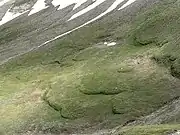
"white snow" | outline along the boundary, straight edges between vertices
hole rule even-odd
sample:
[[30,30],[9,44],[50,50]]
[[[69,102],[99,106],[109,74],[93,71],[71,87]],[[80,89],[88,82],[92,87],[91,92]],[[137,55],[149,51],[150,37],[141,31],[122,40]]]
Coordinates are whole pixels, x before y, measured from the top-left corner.
[[123,9],[129,5],[136,1],[137,0],[130,0],[123,5],[123,6],[118,9],[119,10]]
[[61,2],[59,1],[61,0],[54,0],[50,3],[52,3],[54,7],[55,7],[59,6]]
[[25,11],[21,13],[16,13],[10,12],[10,9],[12,8],[8,9],[8,10],[4,16],[3,17],[1,21],[0,22],[0,26],[8,22],[21,15],[29,11]]
[[180,131],[175,132],[177,133],[170,134],[173,135],[180,135]]
[[62,37],[75,31],[93,22],[105,15],[115,9],[123,0],[116,0],[106,11],[93,19],[77,27],[73,29],[58,36],[50,40],[49,40],[42,44],[37,47],[39,47],[43,46],[57,39]]
[[[73,29],[58,36],[50,40],[49,40],[42,44],[37,47],[39,47],[43,46],[57,39],[62,37],[75,31],[93,22],[102,17],[108,13],[114,10],[120,3],[124,1],[125,0],[116,0],[106,11],[93,19],[77,27]],[[125,7],[129,5],[125,4],[124,4],[121,9],[125,8]],[[111,43],[110,45],[112,45]]]
[[108,43],[109,42],[104,42],[104,46],[105,45],[109,46],[107,47],[111,46],[115,46],[117,43],[116,42],[112,42]]
[[[34,50],[51,42],[66,35],[71,33],[91,23],[102,17],[108,13],[112,11],[122,2],[124,1],[122,0],[116,0],[105,12],[99,15],[93,19],[75,28],[60,35],[55,37],[55,38],[52,39],[45,42],[37,47],[34,47],[27,51],[18,55],[11,57],[5,61],[1,62],[0,65],[18,56],[22,55],[26,53]],[[123,9],[132,3],[136,1],[134,0],[130,0],[126,3],[120,8],[117,10],[121,10]],[[63,3],[64,0],[61,0],[62,1],[59,0],[53,0],[53,2],[54,6],[58,6],[61,3]],[[109,46],[117,45],[116,44],[115,42],[111,42],[110,44],[109,42]],[[44,3],[45,0],[38,0]],[[66,0],[65,1],[69,1],[70,0]],[[66,5],[68,4],[64,4],[64,6]],[[43,7],[45,8],[45,4]],[[61,4],[61,8],[63,7]],[[104,43],[107,44],[108,46],[108,43]],[[75,2],[70,2],[73,3]],[[81,0],[77,0],[79,1]],[[39,7],[38,9],[40,9]],[[65,3],[67,2],[64,2]]]
[[32,8],[32,9],[28,15],[29,16],[42,10],[48,8],[48,6],[46,6],[45,0],[37,0],[37,1]]
[[69,21],[80,16],[93,9],[105,1],[106,0],[96,0],[95,2],[86,8],[73,15],[68,21]]
[[0,2],[0,7],[4,5],[6,3],[10,1],[11,0],[3,0],[1,1]]
[[89,21],[82,25],[84,25],[84,26],[93,22],[97,20],[107,14],[115,9],[120,3],[124,1],[125,0],[116,0],[107,10],[93,19]]
[[173,135],[180,135],[180,130],[178,131],[177,132],[172,134]]
[[59,10],[64,8],[70,5],[75,4],[74,8],[73,9],[73,10],[77,8],[81,5],[87,1],[88,0],[53,0],[52,3],[55,7],[59,6],[59,5],[61,6],[57,9]]
[[110,46],[114,46],[118,43],[114,42],[109,43],[107,44],[108,48]]

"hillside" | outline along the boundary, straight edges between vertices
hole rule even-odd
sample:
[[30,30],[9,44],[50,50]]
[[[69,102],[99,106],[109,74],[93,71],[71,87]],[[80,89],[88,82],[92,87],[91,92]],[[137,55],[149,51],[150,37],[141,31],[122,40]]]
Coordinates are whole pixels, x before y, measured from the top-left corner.
[[[36,1],[30,0],[22,1],[18,1],[7,3],[2,8],[0,3],[0,11],[5,12],[11,5],[11,10],[14,9],[11,4],[15,7],[24,7],[22,11],[18,8],[18,12],[23,14],[9,22],[5,23],[0,26],[0,114],[0,134],[5,135],[66,135],[75,134],[79,135],[83,134],[102,135],[176,135],[180,129],[180,38],[180,0],[144,0],[128,1],[108,0],[104,1],[100,0],[95,1],[91,0],[80,3],[72,4],[71,2],[66,5],[55,3],[62,6],[53,7],[52,1],[47,1],[40,11],[29,16],[27,15],[34,12],[29,10],[35,8]],[[86,13],[83,9],[89,10]]]

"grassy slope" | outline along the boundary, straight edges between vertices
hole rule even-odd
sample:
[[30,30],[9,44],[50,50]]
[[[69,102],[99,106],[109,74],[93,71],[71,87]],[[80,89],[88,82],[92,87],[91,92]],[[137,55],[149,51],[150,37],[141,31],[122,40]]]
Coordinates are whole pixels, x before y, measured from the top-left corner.
[[180,125],[153,125],[151,126],[141,126],[131,127],[127,127],[123,128],[121,132],[115,134],[119,135],[117,134],[124,135],[165,135],[174,133],[178,130]]
[[[0,121],[0,126],[3,132],[9,134],[28,131],[57,133],[64,132],[69,133],[74,130],[86,128],[94,129],[101,128],[110,128],[120,124],[123,124],[130,120],[134,120],[141,116],[144,116],[156,110],[172,99],[180,95],[179,88],[179,57],[179,28],[179,2],[174,1],[170,2],[166,1],[136,16],[133,22],[120,25],[116,22],[111,24],[111,31],[107,30],[108,24],[99,25],[98,23],[92,24],[57,41],[53,47],[49,48],[43,48],[20,57],[0,67],[0,114],[2,118]],[[105,47],[101,42],[107,39],[118,39],[120,43],[116,46],[112,47]],[[143,130],[138,127],[133,130],[135,135]],[[161,130],[171,129],[171,125],[169,128],[163,127],[157,128]],[[147,132],[154,133],[154,128],[150,128]],[[125,38],[125,42],[120,41]],[[127,135],[132,133],[127,131]],[[159,66],[156,62],[160,63]]]

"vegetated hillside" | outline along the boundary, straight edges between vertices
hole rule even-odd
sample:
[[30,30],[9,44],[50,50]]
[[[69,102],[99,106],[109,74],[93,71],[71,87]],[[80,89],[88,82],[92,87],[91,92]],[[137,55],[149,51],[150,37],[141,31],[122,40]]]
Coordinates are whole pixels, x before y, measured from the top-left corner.
[[[179,37],[180,31],[180,0],[161,0],[156,3],[137,8],[140,1],[120,13],[114,12],[92,24],[78,30],[37,50],[16,58],[1,66],[0,69],[0,129],[3,134],[26,134],[40,135],[43,134],[69,134],[74,133],[78,134],[82,133],[89,134],[96,132],[100,134],[99,130],[110,129],[106,134],[138,135],[157,135],[170,134],[179,129],[180,116],[180,112],[159,123],[152,124],[163,124],[158,126],[156,125],[147,126],[145,121],[141,126],[129,124],[154,112],[164,106],[169,105],[176,100],[178,100],[180,95],[180,50],[179,45],[180,41]],[[103,42],[114,42],[118,43],[114,46],[108,46]],[[122,127],[115,130],[115,132],[111,132],[111,129],[117,126]]]

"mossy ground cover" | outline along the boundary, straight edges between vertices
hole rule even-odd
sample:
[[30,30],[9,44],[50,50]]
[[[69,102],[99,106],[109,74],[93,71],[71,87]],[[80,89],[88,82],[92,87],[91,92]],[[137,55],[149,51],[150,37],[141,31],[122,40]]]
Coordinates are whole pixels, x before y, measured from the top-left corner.
[[[139,14],[132,23],[125,23],[117,28],[123,31],[118,31],[116,27],[112,27],[108,34],[105,28],[106,24],[101,25],[95,23],[79,30],[55,42],[51,45],[26,54],[11,61],[1,66],[0,71],[0,113],[1,117],[0,122],[0,126],[3,132],[7,134],[17,133],[18,134],[28,131],[48,133],[69,133],[89,128],[111,128],[117,125],[123,124],[130,120],[136,120],[138,117],[147,115],[158,109],[174,98],[180,95],[179,87],[180,82],[177,76],[179,72],[178,53],[174,53],[173,50],[176,46],[176,52],[178,52],[178,32],[175,28],[179,29],[178,22],[179,7],[175,0],[174,3],[161,3],[157,6]],[[118,40],[118,45],[111,47],[104,47],[103,42],[107,40]],[[152,128],[147,132],[156,134],[167,129],[170,130],[171,126],[169,128],[163,127],[156,130]],[[132,133],[139,133],[143,130],[134,128]],[[165,64],[166,61],[168,66],[163,66],[159,63]],[[118,24],[112,22],[112,26],[117,26]],[[164,57],[166,53],[169,57]],[[132,134],[127,131],[127,135]],[[119,42],[123,38],[123,42]],[[171,59],[172,55],[175,59]],[[173,38],[175,40],[168,40]],[[170,50],[165,48],[171,48]]]
[[152,125],[154,126],[150,125],[148,126],[139,126],[131,127],[127,127],[122,130],[123,131],[116,134],[118,135],[166,135],[176,133],[179,129],[179,127],[180,125]]

